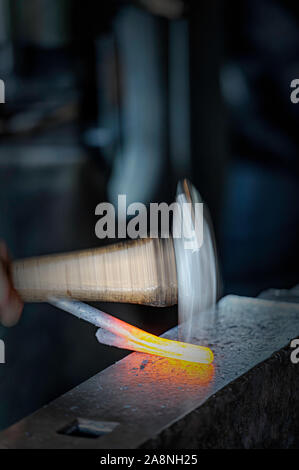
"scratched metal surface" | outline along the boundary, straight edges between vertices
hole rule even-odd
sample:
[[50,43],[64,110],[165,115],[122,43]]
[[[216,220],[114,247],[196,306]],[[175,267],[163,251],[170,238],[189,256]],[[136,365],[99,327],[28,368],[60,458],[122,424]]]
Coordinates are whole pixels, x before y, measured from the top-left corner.
[[[286,345],[299,334],[299,305],[296,304],[232,296],[228,296],[221,301],[216,313],[201,316],[201,330],[196,339],[199,343],[211,346],[215,354],[215,363],[211,366],[203,366],[136,353],[132,354],[8,429],[0,434],[0,448],[123,448],[137,448],[202,404],[212,395]],[[109,434],[93,439],[65,435],[56,433],[78,418],[89,420],[119,422]],[[176,338],[177,332],[175,329],[167,333],[167,337]]]

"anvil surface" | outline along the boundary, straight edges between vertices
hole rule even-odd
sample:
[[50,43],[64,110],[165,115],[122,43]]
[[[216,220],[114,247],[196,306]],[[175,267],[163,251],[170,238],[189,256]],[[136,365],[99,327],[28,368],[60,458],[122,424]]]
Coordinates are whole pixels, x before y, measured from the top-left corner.
[[[41,409],[7,429],[0,434],[0,448],[59,448],[128,449],[142,447],[168,429],[182,421],[194,411],[204,406],[210,398],[220,394],[239,378],[259,364],[266,363],[274,354],[290,345],[290,341],[299,336],[299,304],[233,296],[227,296],[221,300],[215,313],[200,314],[200,329],[193,342],[211,347],[215,356],[214,365],[208,366],[189,363],[137,353],[133,353],[80,385]],[[107,431],[97,438],[90,438],[63,434],[59,432],[77,419],[101,423]],[[177,339],[177,328],[163,335],[169,338]],[[286,367],[295,367],[287,357]],[[291,355],[291,350],[286,349],[286,355]],[[263,385],[261,380],[258,387]]]

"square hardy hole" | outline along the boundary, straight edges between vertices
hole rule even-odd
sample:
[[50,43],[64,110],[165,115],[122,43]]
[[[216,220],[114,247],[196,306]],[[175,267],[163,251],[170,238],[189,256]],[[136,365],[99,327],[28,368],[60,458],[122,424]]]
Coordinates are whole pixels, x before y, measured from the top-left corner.
[[120,424],[116,422],[98,421],[89,420],[87,419],[78,418],[57,432],[61,434],[69,436],[89,438],[97,438],[103,436],[111,432]]

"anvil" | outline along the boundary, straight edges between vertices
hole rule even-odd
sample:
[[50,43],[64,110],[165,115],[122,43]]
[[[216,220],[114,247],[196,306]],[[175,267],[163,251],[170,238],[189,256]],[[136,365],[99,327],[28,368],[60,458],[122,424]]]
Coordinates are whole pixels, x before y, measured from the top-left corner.
[[[215,363],[209,366],[199,365],[136,353],[131,354],[0,434],[0,448],[63,448],[98,449],[173,448],[282,447],[299,446],[298,418],[299,414],[298,388],[299,384],[298,366],[291,362],[291,340],[299,335],[299,310],[298,297],[291,293],[282,300],[277,296],[270,295],[271,299],[228,296],[221,300],[214,314],[202,315],[197,341],[213,348],[215,355]],[[176,327],[164,335],[175,340],[178,333]]]

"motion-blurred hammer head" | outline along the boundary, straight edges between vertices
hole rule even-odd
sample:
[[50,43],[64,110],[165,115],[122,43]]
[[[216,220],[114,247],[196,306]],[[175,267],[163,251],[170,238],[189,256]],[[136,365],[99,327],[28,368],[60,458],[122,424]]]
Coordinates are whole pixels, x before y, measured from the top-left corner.
[[[178,297],[179,329],[181,340],[190,341],[198,322],[198,318],[201,312],[214,309],[219,292],[219,277],[216,248],[212,225],[208,210],[194,186],[188,180],[184,180],[178,184],[176,201],[180,209],[173,219],[173,238],[175,253],[178,290]],[[182,236],[175,237],[177,231]]]

